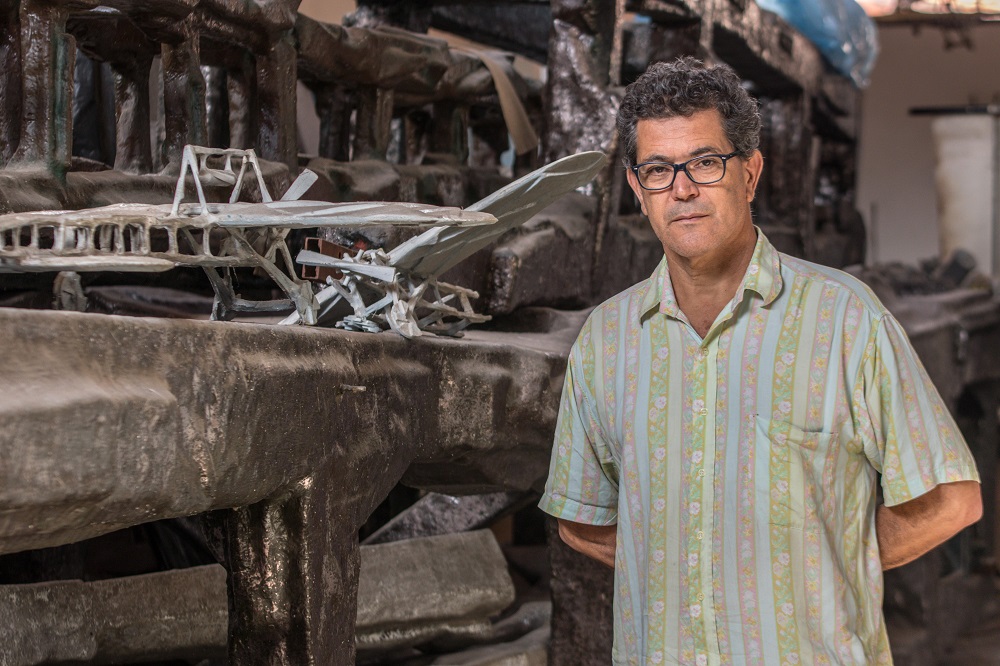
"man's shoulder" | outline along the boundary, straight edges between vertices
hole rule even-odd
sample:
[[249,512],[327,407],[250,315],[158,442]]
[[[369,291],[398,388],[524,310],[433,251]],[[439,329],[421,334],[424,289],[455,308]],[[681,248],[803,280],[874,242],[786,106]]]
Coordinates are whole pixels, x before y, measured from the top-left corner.
[[840,296],[854,301],[873,318],[879,318],[888,312],[886,308],[869,286],[856,277],[844,271],[796,257],[783,253],[779,253],[781,263],[783,270],[788,272],[794,279],[799,279],[807,283],[812,282],[817,282],[838,292]]
[[641,306],[641,302],[654,287],[654,280],[658,275],[654,273],[653,275],[627,288],[608,298],[597,306],[593,314],[600,312],[601,313],[619,312],[624,309],[629,310],[635,310]]
[[653,286],[654,275],[635,284],[606,299],[595,307],[588,318],[586,327],[598,321],[603,322],[610,320],[619,320],[623,317],[632,316],[638,318],[641,314],[642,303]]
[[654,275],[637,283],[608,298],[594,307],[586,319],[573,346],[573,352],[582,352],[586,355],[597,346],[617,342],[618,335],[624,331],[629,318],[634,318],[637,322],[641,315],[642,304],[653,287]]

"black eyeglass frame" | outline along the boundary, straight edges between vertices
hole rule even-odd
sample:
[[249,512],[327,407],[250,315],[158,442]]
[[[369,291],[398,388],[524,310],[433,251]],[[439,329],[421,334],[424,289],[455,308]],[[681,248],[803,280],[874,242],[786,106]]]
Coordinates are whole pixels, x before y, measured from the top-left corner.
[[[671,188],[674,183],[678,173],[682,171],[689,179],[693,183],[700,185],[706,185],[713,184],[720,181],[725,177],[727,164],[728,160],[739,155],[739,151],[734,151],[728,154],[716,154],[712,153],[699,155],[681,163],[673,163],[658,161],[649,161],[634,165],[629,167],[635,176],[638,183],[642,189],[649,191],[660,191]],[[721,158],[723,167],[721,175],[717,179],[705,182],[697,181],[687,169],[689,163],[709,157],[716,157]],[[655,164],[672,167],[673,171],[673,176],[669,184],[665,186],[653,188],[647,187],[643,184],[638,172],[639,168],[651,164]]]

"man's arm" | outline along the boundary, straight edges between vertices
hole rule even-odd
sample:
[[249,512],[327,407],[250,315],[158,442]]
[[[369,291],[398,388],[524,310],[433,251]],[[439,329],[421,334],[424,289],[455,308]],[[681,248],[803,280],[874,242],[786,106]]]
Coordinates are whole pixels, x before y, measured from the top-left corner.
[[922,496],[892,507],[880,505],[876,513],[876,532],[883,571],[912,561],[946,540],[965,527],[978,521],[982,515],[982,504],[980,484],[974,480],[941,484]]
[[597,526],[558,519],[559,533],[561,539],[573,549],[614,569],[615,561],[616,539],[617,525]]

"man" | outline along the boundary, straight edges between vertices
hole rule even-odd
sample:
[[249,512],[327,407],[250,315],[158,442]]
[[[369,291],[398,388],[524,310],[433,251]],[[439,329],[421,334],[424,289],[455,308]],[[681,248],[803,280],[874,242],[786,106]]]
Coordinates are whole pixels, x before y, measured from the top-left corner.
[[[971,454],[898,323],[865,286],[845,273],[780,254],[753,224],[750,205],[762,171],[757,108],[729,67],[706,68],[691,58],[654,65],[628,89],[616,119],[628,166],[627,178],[666,253],[654,275],[599,306],[589,318],[571,352],[548,482],[540,507],[558,518],[561,536],[570,546],[615,568],[613,664],[861,664],[892,663],[882,613],[882,570],[909,562],[981,517],[978,475]],[[885,504],[876,506],[879,479]]]

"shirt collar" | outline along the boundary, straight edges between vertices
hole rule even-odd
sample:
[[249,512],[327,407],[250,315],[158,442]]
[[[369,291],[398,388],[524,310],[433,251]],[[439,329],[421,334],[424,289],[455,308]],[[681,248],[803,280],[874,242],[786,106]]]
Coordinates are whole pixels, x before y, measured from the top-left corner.
[[[740,302],[747,289],[756,293],[763,299],[763,305],[767,306],[777,298],[782,288],[780,256],[760,229],[755,226],[757,240],[751,260],[733,302],[734,306]],[[669,274],[665,255],[647,283],[641,300],[640,319],[646,317],[653,309],[677,319],[680,315]]]

